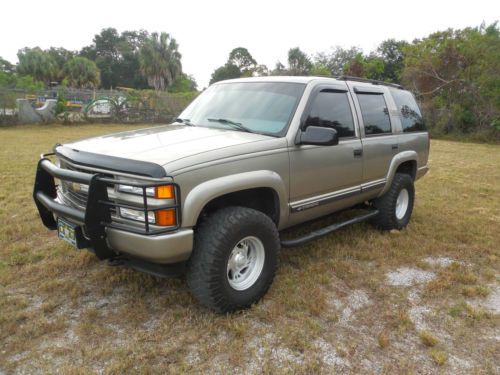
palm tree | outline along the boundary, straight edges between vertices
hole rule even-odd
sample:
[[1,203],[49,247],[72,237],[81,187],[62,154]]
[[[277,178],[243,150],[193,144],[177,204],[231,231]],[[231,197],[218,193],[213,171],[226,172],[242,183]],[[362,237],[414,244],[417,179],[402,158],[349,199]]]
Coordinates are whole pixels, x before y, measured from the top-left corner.
[[162,32],[160,35],[156,32],[146,39],[140,50],[140,67],[141,73],[148,79],[148,84],[158,90],[164,90],[172,84],[182,73],[181,59],[181,55],[178,51],[178,43],[167,33]]
[[63,71],[64,76],[68,82],[69,86],[81,88],[95,88],[99,86],[100,82],[100,71],[94,62],[84,57],[77,56],[70,59],[64,64]]

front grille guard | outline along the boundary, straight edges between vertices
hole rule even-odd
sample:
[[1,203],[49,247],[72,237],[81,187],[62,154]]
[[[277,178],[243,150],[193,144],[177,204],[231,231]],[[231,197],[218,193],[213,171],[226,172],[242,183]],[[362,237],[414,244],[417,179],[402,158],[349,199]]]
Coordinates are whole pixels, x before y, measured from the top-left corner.
[[[161,179],[154,179],[158,181],[132,182],[114,179],[99,173],[88,173],[60,168],[53,164],[47,157],[55,154],[51,153],[42,155],[37,167],[33,196],[41,218],[44,225],[51,230],[57,229],[57,223],[54,217],[54,213],[84,226],[86,234],[97,256],[103,259],[109,257],[113,254],[107,245],[105,227],[113,228],[143,235],[155,235],[178,230],[181,221],[180,212],[180,190],[177,184]],[[56,201],[57,193],[55,178],[62,180],[89,185],[87,203],[84,211],[63,204]],[[107,188],[117,184],[142,188],[143,206],[139,207],[109,200]],[[175,205],[169,204],[159,205],[152,208],[148,206],[148,197],[145,189],[166,184],[174,185],[175,197]],[[113,206],[117,212],[119,208],[126,208],[144,212],[144,228],[128,225],[112,221],[110,210]],[[149,222],[148,212],[154,212],[163,209],[176,209],[176,226],[162,228],[152,227]]]

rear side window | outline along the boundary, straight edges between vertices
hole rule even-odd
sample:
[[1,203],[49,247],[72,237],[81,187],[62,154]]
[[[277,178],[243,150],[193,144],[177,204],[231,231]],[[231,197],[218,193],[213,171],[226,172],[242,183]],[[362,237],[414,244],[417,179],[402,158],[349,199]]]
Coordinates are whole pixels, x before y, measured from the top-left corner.
[[366,135],[374,135],[387,133],[391,133],[391,124],[387,107],[383,94],[363,93],[357,93],[357,96],[361,109],[364,125]]
[[336,129],[339,137],[355,137],[354,123],[350,105],[347,97],[347,93],[329,90],[323,90],[317,94],[317,95],[313,100],[308,117],[306,121],[306,126],[330,127]]
[[391,89],[391,93],[398,109],[398,112],[401,119],[402,126],[403,132],[411,132],[426,131],[426,127],[424,122],[419,108],[413,96],[410,92],[402,90],[395,89]]

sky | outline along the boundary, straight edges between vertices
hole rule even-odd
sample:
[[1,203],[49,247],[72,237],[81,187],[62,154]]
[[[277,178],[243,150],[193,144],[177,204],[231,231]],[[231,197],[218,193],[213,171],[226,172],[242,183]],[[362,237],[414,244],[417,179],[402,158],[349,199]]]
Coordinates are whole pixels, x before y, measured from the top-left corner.
[[387,0],[365,1],[304,0],[300,1],[222,0],[197,1],[189,0],[174,1],[126,0],[44,1],[24,0],[3,2],[0,9],[2,15],[0,25],[0,56],[12,62],[17,62],[16,52],[25,46],[47,48],[51,46],[77,50],[92,43],[93,36],[103,28],[114,27],[119,31],[145,29],[149,31],[168,32],[177,40],[182,57],[183,71],[194,76],[200,89],[207,86],[213,71],[226,62],[230,51],[237,46],[246,47],[258,62],[273,69],[278,59],[286,64],[288,48],[299,47],[310,55],[338,46],[345,47],[356,46],[361,48],[367,53],[376,48],[379,43],[388,38],[403,39],[409,41],[449,27],[458,28],[488,24],[500,19],[500,0],[453,1],[421,0],[408,2]]

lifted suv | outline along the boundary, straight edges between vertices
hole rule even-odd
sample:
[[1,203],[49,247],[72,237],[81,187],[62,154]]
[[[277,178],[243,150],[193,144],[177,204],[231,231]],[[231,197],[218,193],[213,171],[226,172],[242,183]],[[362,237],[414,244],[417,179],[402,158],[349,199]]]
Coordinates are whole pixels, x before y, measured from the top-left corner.
[[[246,307],[258,301],[271,285],[278,262],[278,252],[281,246],[296,246],[324,235],[346,225],[369,220],[382,230],[403,229],[409,222],[414,202],[414,181],[427,173],[429,138],[413,95],[399,86],[349,77],[335,79],[312,77],[267,77],[224,81],[213,85],[203,93],[170,125],[109,135],[56,146],[51,154],[43,155],[38,165],[34,190],[34,198],[44,225],[77,248],[91,248],[100,259],[110,259],[111,264],[122,264],[159,276],[174,275],[185,272],[192,292],[199,301],[218,312],[226,312]],[[361,205],[366,209],[365,213],[348,221],[328,226],[299,238],[280,241],[280,230],[348,208]]]

